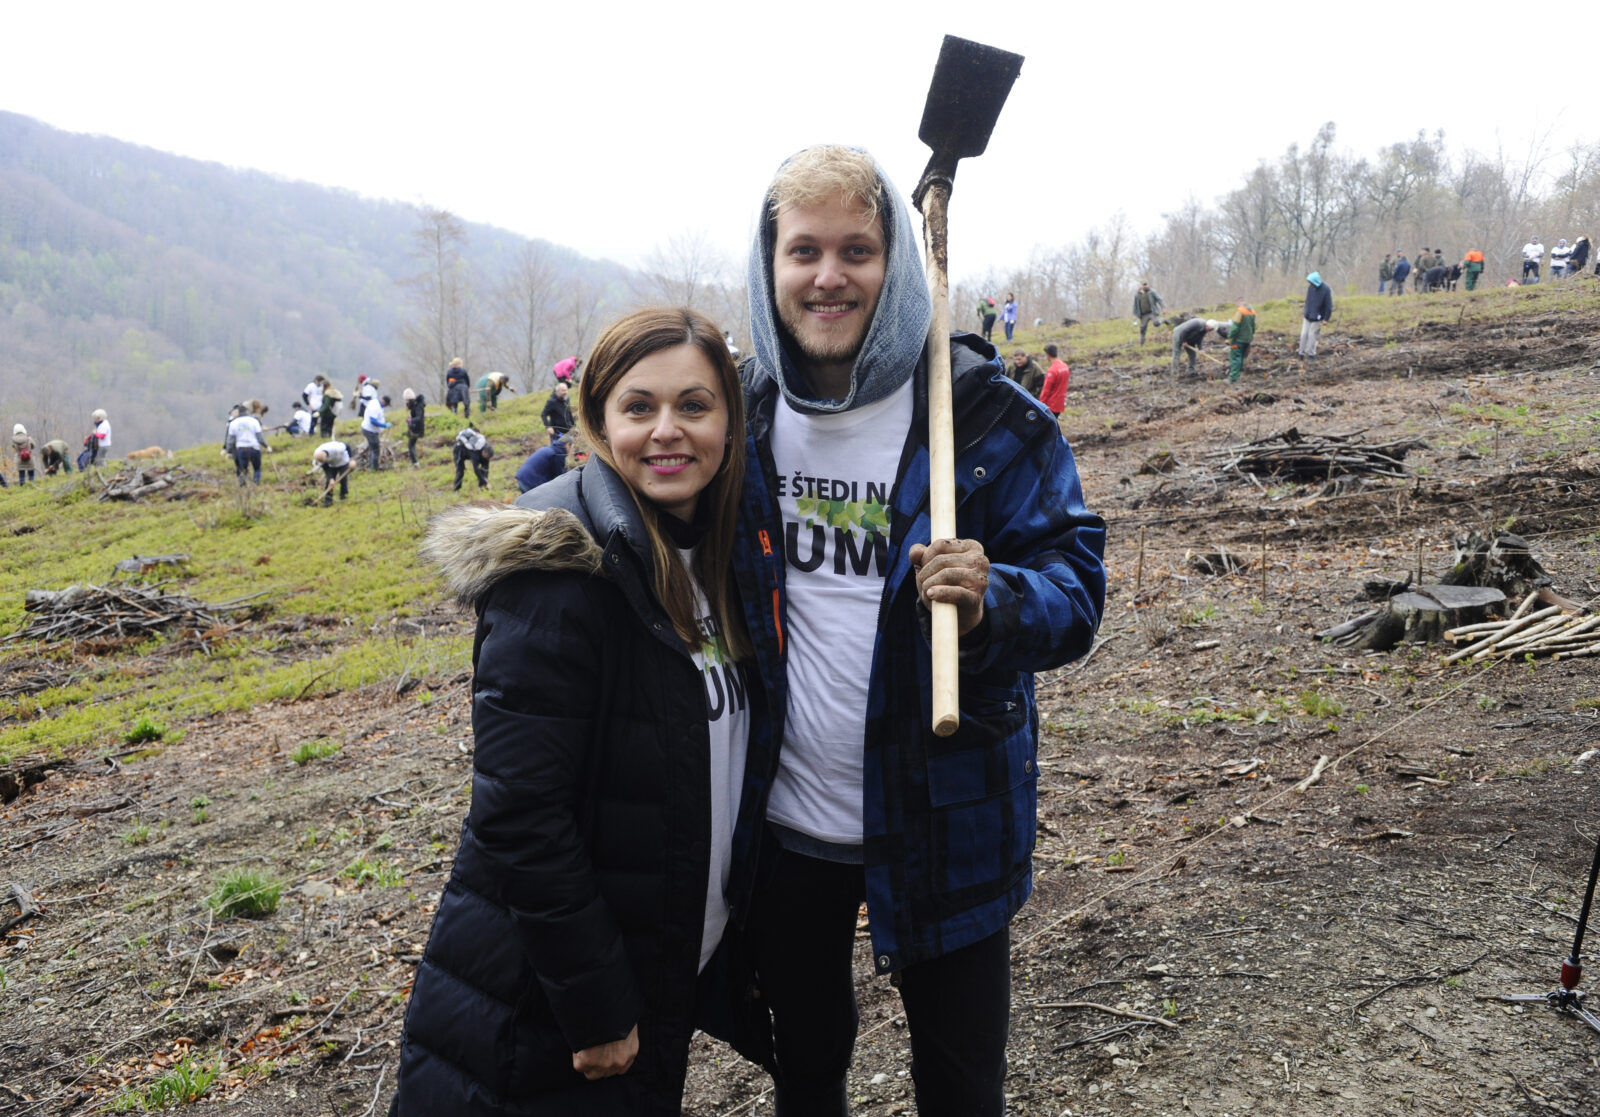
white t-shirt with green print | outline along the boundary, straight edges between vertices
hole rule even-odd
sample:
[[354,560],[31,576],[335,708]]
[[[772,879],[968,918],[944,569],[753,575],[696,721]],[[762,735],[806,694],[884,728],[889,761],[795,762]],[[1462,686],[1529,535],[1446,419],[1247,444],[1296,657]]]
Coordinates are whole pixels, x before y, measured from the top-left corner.
[[771,821],[825,842],[850,846],[862,842],[864,723],[881,600],[887,573],[891,510],[889,500],[914,411],[911,380],[887,398],[843,413],[819,415],[797,413],[783,399],[777,403],[771,440],[784,528],[788,703],[779,770],[768,802]]
[[[689,650],[705,686],[709,738],[711,825],[710,858],[703,932],[699,966],[704,969],[720,942],[729,916],[725,894],[731,871],[732,836],[737,817],[747,751],[750,718],[747,688],[737,663],[728,654],[727,645],[712,616],[704,595],[696,582],[696,615],[703,642]],[[679,551],[686,568],[693,570],[692,550]]]

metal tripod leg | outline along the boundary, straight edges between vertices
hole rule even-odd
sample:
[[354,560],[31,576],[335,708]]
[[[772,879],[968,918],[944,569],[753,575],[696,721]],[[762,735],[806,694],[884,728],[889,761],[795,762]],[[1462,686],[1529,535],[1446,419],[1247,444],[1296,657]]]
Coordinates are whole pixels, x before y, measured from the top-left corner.
[[1560,988],[1545,994],[1515,994],[1502,996],[1498,999],[1505,1002],[1522,1003],[1542,1002],[1559,1012],[1575,1016],[1600,1034],[1600,1017],[1583,1006],[1587,995],[1576,988],[1582,975],[1581,950],[1597,882],[1600,877],[1600,841],[1598,839],[1584,897],[1577,920],[1577,928],[1571,954],[1562,964],[1560,972]]

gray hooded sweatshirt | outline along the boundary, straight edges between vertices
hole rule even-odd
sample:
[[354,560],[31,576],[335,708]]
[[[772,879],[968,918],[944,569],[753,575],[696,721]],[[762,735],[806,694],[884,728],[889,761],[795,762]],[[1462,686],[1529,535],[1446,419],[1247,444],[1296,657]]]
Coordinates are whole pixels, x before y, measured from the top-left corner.
[[819,414],[848,411],[888,397],[911,377],[927,340],[933,310],[918,243],[905,201],[875,162],[881,188],[878,201],[886,235],[886,277],[871,324],[853,366],[850,391],[842,401],[813,399],[805,377],[799,372],[794,341],[777,317],[772,270],[776,225],[769,198],[764,199],[747,271],[754,358],[761,371],[775,379],[790,405],[802,413]]

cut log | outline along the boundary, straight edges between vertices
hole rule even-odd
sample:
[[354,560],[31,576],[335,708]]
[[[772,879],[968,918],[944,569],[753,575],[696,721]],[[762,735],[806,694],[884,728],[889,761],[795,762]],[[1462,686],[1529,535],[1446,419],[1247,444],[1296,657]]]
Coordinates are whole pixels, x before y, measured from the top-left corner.
[[116,562],[114,570],[125,573],[143,573],[162,565],[174,565],[187,564],[191,559],[187,553],[138,556],[138,555]]
[[1461,625],[1483,622],[1492,608],[1505,604],[1506,596],[1500,591],[1489,587],[1429,585],[1398,594],[1389,600],[1380,615],[1361,629],[1349,646],[1357,648],[1384,651],[1404,642],[1434,642],[1442,640],[1444,632]]

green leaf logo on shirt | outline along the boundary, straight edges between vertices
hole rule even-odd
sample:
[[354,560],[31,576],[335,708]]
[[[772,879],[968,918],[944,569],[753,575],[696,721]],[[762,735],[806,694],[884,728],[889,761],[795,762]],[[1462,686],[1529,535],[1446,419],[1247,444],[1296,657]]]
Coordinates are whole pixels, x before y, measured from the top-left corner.
[[856,531],[863,535],[874,534],[887,537],[889,533],[892,510],[888,504],[874,501],[839,501],[810,497],[796,498],[796,515],[807,529],[820,522],[826,526]]

